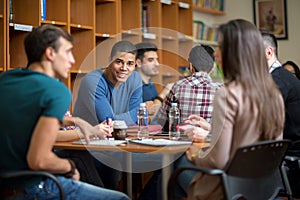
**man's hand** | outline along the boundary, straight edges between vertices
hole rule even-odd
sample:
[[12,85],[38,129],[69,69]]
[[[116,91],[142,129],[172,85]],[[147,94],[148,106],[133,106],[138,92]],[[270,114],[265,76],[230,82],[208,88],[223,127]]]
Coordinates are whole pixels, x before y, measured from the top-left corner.
[[101,123],[95,126],[92,126],[87,122],[81,119],[76,117],[74,120],[74,122],[80,129],[82,133],[83,133],[87,144],[89,144],[91,136],[92,137],[96,137],[101,139],[105,139],[108,136],[112,136],[111,134],[113,129],[112,126],[113,123],[111,121],[111,123],[107,125],[106,122]]
[[73,180],[79,181],[80,179],[80,174],[78,170],[76,169],[75,168],[75,172],[73,176],[72,177]]

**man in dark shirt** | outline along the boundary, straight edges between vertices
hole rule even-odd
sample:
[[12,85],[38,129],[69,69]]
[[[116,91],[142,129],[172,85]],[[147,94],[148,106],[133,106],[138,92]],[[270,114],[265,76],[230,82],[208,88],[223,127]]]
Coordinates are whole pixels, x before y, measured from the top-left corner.
[[[300,81],[291,73],[282,66],[277,57],[278,53],[277,54],[278,47],[276,37],[271,33],[261,31],[264,42],[266,56],[270,72],[275,82],[278,86],[282,94],[285,106],[285,124],[283,137],[286,139],[290,139],[293,143],[290,147],[290,150],[286,153],[289,155],[295,155],[295,151],[300,157],[300,149],[295,145],[295,141],[300,141]],[[289,180],[292,190],[293,196],[300,196],[300,172],[299,168],[295,170],[293,167],[289,167],[288,174]]]
[[289,139],[293,141],[300,140],[300,81],[288,71],[284,68],[282,66],[277,57],[277,50],[278,48],[277,41],[274,35],[268,32],[262,32],[266,54],[267,59],[269,67],[269,71],[272,75],[273,79],[278,86],[282,94],[284,100],[285,106],[285,110],[286,118],[284,132],[284,138]]

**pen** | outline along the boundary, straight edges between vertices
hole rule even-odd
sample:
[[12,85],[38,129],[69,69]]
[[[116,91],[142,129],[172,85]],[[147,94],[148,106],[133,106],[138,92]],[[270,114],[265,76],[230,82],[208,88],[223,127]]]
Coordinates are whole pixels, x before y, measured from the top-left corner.
[[[109,125],[109,118],[110,117],[106,116],[106,124]],[[109,137],[107,135],[106,140],[109,140]]]
[[106,124],[109,125],[109,118],[110,117],[106,116]]

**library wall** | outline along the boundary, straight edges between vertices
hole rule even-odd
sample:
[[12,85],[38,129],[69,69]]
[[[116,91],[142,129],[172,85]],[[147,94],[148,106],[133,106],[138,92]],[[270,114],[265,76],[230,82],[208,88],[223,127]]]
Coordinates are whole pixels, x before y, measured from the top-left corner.
[[[299,57],[300,39],[299,35],[300,29],[299,22],[300,14],[299,10],[300,6],[300,0],[286,0],[287,6],[287,13],[288,35],[288,40],[278,40],[279,50],[279,60],[283,63],[288,60],[291,60],[296,62],[299,67],[300,65],[300,55]],[[243,3],[236,3],[236,0],[226,0],[225,5],[226,15],[221,16],[217,16],[211,17],[207,15],[202,13],[194,12],[193,15],[194,19],[198,19],[201,18],[206,20],[210,23],[222,23],[226,22],[231,19],[242,18],[253,22],[253,0],[243,0]]]

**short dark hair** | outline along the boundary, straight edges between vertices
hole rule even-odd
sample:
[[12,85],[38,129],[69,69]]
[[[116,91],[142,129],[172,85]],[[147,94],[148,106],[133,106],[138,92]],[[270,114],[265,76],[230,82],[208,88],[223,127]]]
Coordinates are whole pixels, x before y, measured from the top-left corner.
[[266,47],[270,46],[274,49],[276,57],[278,57],[278,44],[277,40],[275,36],[272,32],[264,30],[260,30],[263,40],[265,48],[268,48]]
[[135,45],[129,41],[123,40],[121,41],[120,41],[114,44],[114,46],[112,48],[110,56],[110,59],[113,60],[114,56],[119,52],[123,52],[130,53],[134,54],[136,57],[137,51]]
[[145,52],[152,51],[158,52],[157,51],[157,46],[155,44],[148,42],[140,42],[142,43],[138,43],[135,45],[137,50],[137,59],[138,59],[142,60],[144,57]]
[[284,67],[286,65],[291,65],[295,71],[295,75],[300,81],[300,70],[298,66],[296,65],[297,64],[292,61],[286,61],[282,66]]
[[27,56],[28,64],[27,62],[27,67],[32,63],[36,62],[40,62],[43,54],[45,53],[45,51],[48,47],[52,47],[56,52],[60,46],[60,44],[58,41],[60,37],[62,37],[71,42],[73,42],[73,39],[71,35],[62,29],[56,26],[48,24],[45,24],[45,25],[34,27],[32,31],[25,38],[24,43],[25,51]]
[[211,46],[202,44],[201,47],[203,47],[207,52],[213,60],[214,61],[215,61],[214,52],[214,50]]
[[192,65],[195,71],[195,72],[204,71],[208,73],[211,71],[214,65],[214,50],[211,46],[205,45],[195,45],[190,51],[188,60]]

